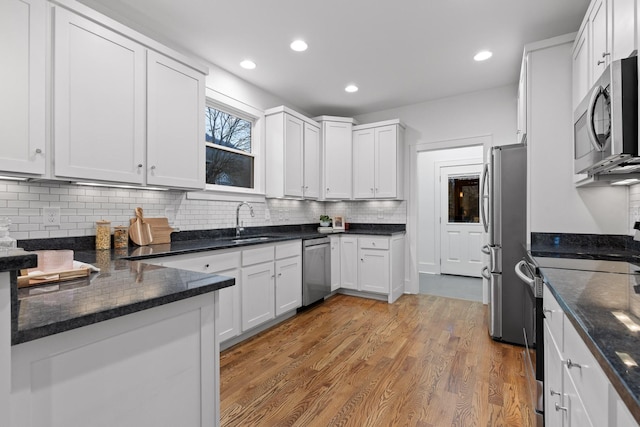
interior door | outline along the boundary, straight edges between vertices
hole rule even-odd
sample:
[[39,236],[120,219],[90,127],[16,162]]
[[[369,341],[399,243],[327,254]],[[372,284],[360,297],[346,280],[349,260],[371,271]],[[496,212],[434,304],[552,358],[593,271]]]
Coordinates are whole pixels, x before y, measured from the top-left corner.
[[482,170],[482,164],[471,164],[460,166],[444,166],[440,168],[441,200],[440,228],[441,232],[441,273],[477,277],[481,277],[482,262],[483,228],[480,217],[480,204],[482,195],[480,185]]

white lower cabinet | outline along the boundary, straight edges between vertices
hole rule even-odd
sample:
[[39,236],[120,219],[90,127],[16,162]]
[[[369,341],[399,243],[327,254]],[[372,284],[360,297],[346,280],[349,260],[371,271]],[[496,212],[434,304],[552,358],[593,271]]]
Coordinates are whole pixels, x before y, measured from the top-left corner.
[[340,288],[341,270],[341,247],[340,243],[341,241],[340,236],[330,236],[331,258],[331,292],[335,291]]
[[617,427],[638,426],[626,407],[617,394],[599,364],[561,308],[546,284],[544,290],[544,346],[545,368],[544,384],[545,392],[545,427],[598,427],[602,426]]
[[273,261],[270,261],[242,268],[242,332],[246,331],[274,318],[275,318],[275,303],[274,266]]
[[266,244],[234,249],[224,249],[193,254],[178,255],[146,260],[146,263],[231,277],[235,279],[235,286],[224,288],[218,291],[220,303],[219,316],[217,323],[217,333],[221,343],[237,337],[240,341],[244,333],[298,308],[302,303],[302,251],[301,240],[272,244]]
[[394,302],[404,291],[404,234],[399,234],[389,237],[385,236],[343,235],[340,238],[340,288],[346,291],[355,291],[362,292],[364,297],[371,293],[385,296],[389,303]]

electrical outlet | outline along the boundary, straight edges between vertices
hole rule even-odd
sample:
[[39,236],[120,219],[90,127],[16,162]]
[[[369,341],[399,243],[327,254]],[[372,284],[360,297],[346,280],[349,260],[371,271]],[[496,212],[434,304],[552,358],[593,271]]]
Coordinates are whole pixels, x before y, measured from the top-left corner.
[[60,207],[43,207],[43,220],[44,226],[60,226]]

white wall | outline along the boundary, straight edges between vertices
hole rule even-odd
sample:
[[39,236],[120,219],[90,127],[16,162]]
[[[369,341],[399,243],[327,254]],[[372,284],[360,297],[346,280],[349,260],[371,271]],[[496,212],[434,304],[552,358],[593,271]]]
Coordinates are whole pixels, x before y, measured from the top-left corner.
[[418,219],[417,223],[418,243],[418,268],[420,272],[435,273],[440,273],[440,228],[438,207],[440,207],[439,198],[440,183],[437,178],[440,174],[439,168],[441,163],[445,162],[449,165],[457,164],[482,163],[483,159],[483,146],[477,146],[442,150],[419,152],[417,160],[418,186]]
[[573,169],[573,115],[571,91],[572,85],[572,41],[553,46],[537,48],[530,53],[528,78],[530,87],[528,94],[529,101],[527,138],[529,167],[529,210],[530,232],[538,232],[613,234],[626,234],[629,230],[627,187],[603,187],[575,188]]

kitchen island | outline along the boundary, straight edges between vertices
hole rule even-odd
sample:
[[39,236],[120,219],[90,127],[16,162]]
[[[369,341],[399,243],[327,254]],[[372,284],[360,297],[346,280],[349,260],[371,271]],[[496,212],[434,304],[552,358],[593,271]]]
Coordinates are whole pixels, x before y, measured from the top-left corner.
[[[2,300],[2,367],[0,375],[12,379],[1,383],[11,385],[9,396],[0,400],[10,410],[2,411],[2,424],[14,427],[31,426],[145,426],[210,426],[219,424],[219,346],[215,331],[219,289],[234,285],[234,280],[228,277],[155,266],[139,261],[117,257],[113,251],[77,251],[75,259],[98,266],[102,270],[86,278],[28,288],[17,289],[16,270],[35,266],[35,255],[25,255],[22,263],[17,259],[7,264],[1,278]],[[7,298],[10,293],[10,307],[7,311]]]

